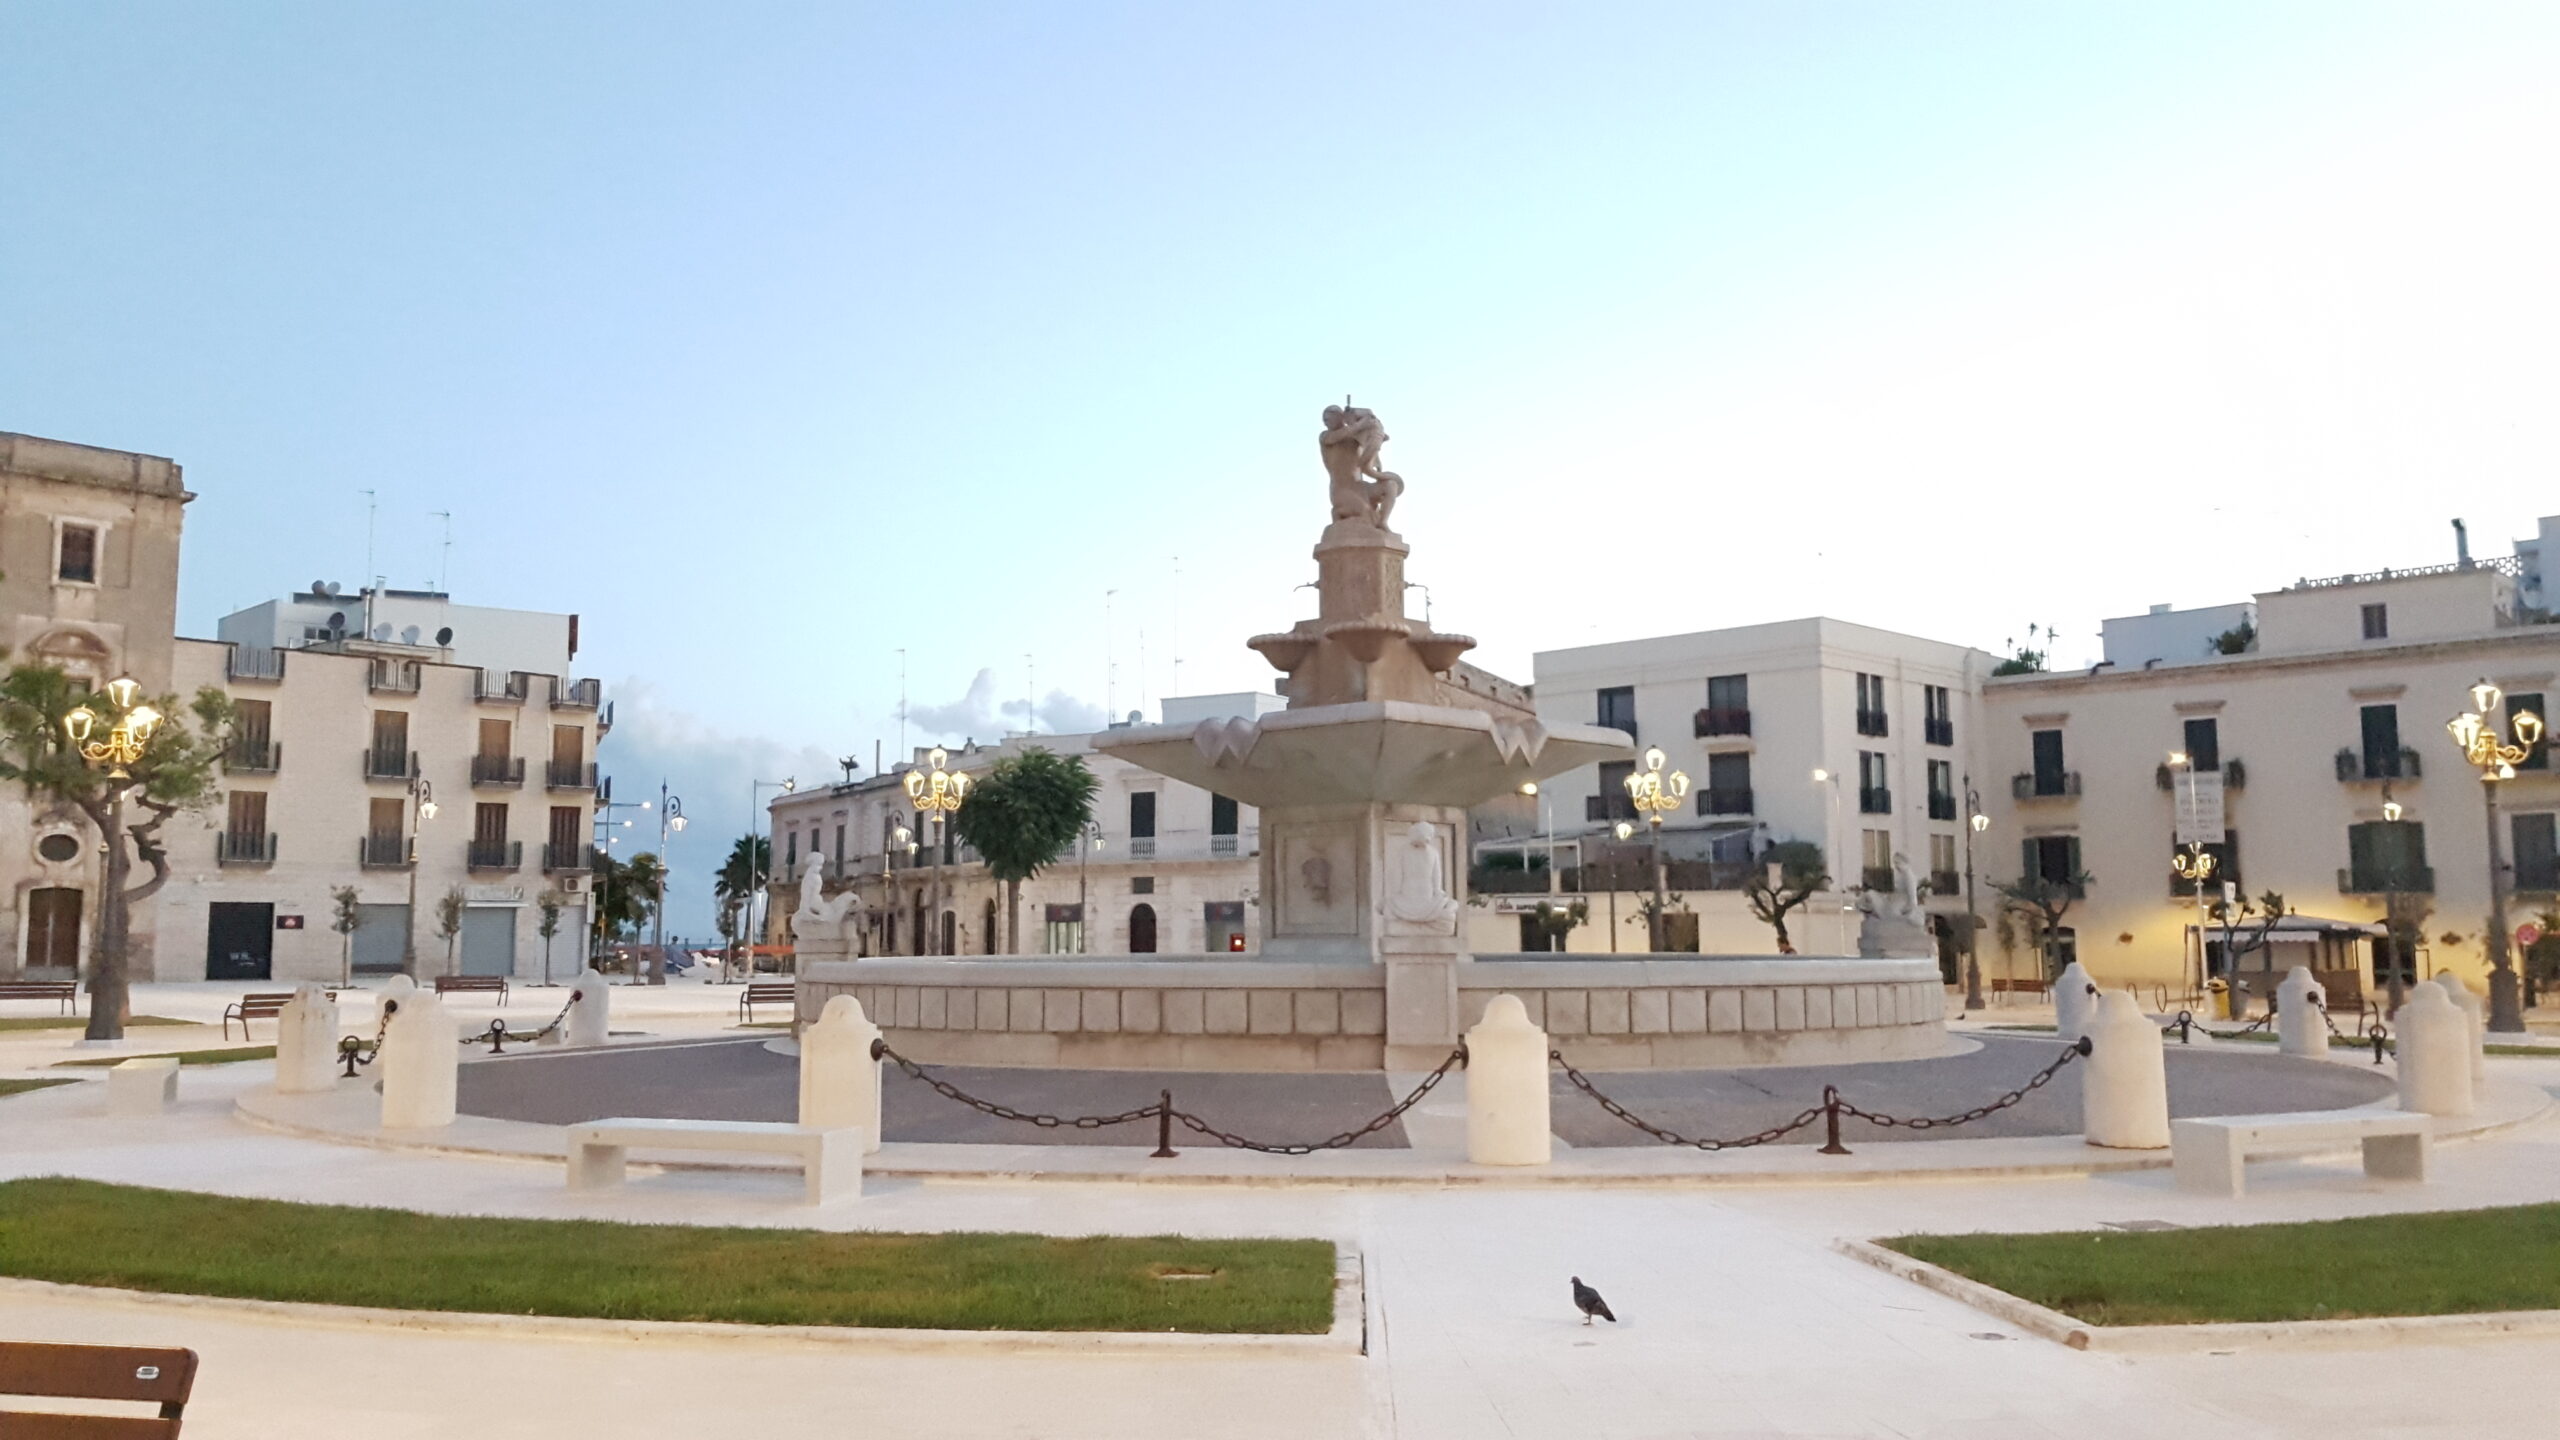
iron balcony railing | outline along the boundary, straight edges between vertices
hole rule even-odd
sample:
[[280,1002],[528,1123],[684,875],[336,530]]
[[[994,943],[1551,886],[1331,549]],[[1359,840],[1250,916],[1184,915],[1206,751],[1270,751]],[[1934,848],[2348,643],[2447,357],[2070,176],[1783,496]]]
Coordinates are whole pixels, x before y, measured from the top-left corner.
[[492,788],[519,788],[525,783],[526,763],[524,757],[476,755],[472,758],[471,782],[475,787]]
[[224,770],[232,774],[275,774],[280,766],[281,746],[271,741],[235,739],[226,750],[223,759]]
[[1698,792],[1698,812],[1702,815],[1749,815],[1754,811],[1754,795],[1751,787],[1711,787]]
[[378,747],[369,749],[364,754],[364,775],[366,779],[380,781],[407,781],[419,773],[418,752],[383,749]]
[[544,873],[557,874],[584,871],[590,867],[590,857],[585,846],[546,842],[541,850]]
[[1213,858],[1231,858],[1239,854],[1239,836],[1232,834],[1213,834],[1210,838],[1210,853]]
[[1951,718],[1929,718],[1924,720],[1924,742],[1929,745],[1945,747],[1954,745],[1954,729]]
[[2412,867],[2367,866],[2341,868],[2338,872],[2338,889],[2342,894],[2361,895],[2400,893],[2433,894],[2435,887],[2432,867]]
[[227,678],[234,681],[281,682],[284,676],[285,654],[282,650],[235,647],[229,653],[226,663]]
[[2513,889],[2519,892],[2539,894],[2560,892],[2560,860],[2545,860],[2538,862],[2522,862],[2515,866]]
[[1696,711],[1694,719],[1694,738],[1705,738],[1723,736],[1747,736],[1751,734],[1751,711],[1746,707],[1720,707],[1710,706]]
[[1934,792],[1927,795],[1927,814],[1929,819],[1936,821],[1951,821],[1957,818],[1958,801],[1953,794]]
[[529,696],[530,674],[522,671],[506,671],[502,676],[484,668],[478,671],[475,684],[475,699],[482,703],[507,704],[523,704]]
[[1895,870],[1890,866],[1866,866],[1861,869],[1861,887],[1872,891],[1889,892],[1896,888]]
[[366,834],[359,839],[359,863],[361,868],[376,869],[406,869],[410,863],[407,837],[399,834]]
[[272,865],[276,859],[277,837],[272,833],[243,833],[226,831],[218,834],[218,863],[222,865]]
[[418,661],[376,657],[368,663],[367,690],[377,694],[417,694],[421,687],[421,667]]
[[473,840],[467,844],[466,867],[473,870],[495,870],[512,871],[522,868],[523,842]]
[[2415,780],[2421,778],[2421,755],[2415,748],[2403,746],[2396,750],[2364,750],[2354,747],[2340,747],[2334,758],[2337,779],[2342,783],[2376,780]]
[[2080,775],[2075,771],[2023,773],[2013,776],[2013,799],[2028,800],[2077,797],[2081,792]]
[[551,704],[553,709],[577,709],[596,710],[601,704],[601,681],[592,678],[567,681],[555,679]]
[[1636,820],[1637,814],[1631,797],[1623,793],[1606,793],[1586,797],[1586,821]]
[[1928,881],[1932,896],[1960,898],[1962,894],[1962,879],[1959,873],[1954,871],[1931,871]]
[[1861,736],[1884,737],[1889,734],[1888,713],[1881,709],[1860,708],[1856,712],[1856,730]]
[[1892,813],[1892,800],[1890,788],[1883,786],[1861,786],[1859,792],[1859,813],[1880,815]]
[[592,762],[585,763],[552,761],[546,764],[546,788],[559,791],[580,790],[593,790],[597,788],[597,766]]
[[1148,859],[1155,858],[1157,853],[1157,842],[1155,836],[1133,837],[1128,841],[1129,854],[1132,859]]

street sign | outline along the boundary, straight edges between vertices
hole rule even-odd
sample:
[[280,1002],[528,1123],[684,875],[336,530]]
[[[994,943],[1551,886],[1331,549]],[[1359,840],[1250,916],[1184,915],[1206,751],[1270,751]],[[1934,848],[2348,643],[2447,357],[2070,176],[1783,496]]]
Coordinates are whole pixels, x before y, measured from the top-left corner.
[[2222,775],[2217,771],[2200,772],[2181,767],[2175,774],[2175,843],[2182,845],[2219,844],[2225,840],[2227,829]]
[[2537,923],[2526,922],[2518,925],[2515,935],[2517,943],[2520,947],[2529,948],[2538,943],[2543,933]]

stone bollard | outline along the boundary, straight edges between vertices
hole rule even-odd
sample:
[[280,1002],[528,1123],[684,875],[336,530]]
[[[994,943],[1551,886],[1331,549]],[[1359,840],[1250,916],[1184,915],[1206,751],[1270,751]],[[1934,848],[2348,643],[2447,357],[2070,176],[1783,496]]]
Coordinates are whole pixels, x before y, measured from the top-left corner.
[[109,1069],[106,1084],[108,1110],[111,1115],[128,1116],[159,1114],[173,1108],[176,1103],[180,1062],[176,1056],[154,1056],[126,1060]]
[[2395,1018],[2398,1030],[2398,1072],[2401,1109],[2438,1116],[2464,1116],[2472,1113],[2475,1105],[2470,1066],[2464,1052],[2470,1048],[2466,1018],[2441,987],[2422,985],[2414,987]]
[[2328,1053],[2328,1038],[2325,1020],[2325,993],[2304,965],[2292,966],[2279,987],[2276,1022],[2281,1054],[2321,1059]]
[[877,1153],[881,1146],[881,1061],[873,1059],[872,1046],[881,1034],[853,996],[840,994],[830,999],[817,1022],[804,1027],[800,1039],[798,1124],[819,1129],[860,1128],[864,1133],[863,1154]]
[[2432,979],[2465,1014],[2470,1076],[2475,1093],[2485,1085],[2485,1008],[2481,999],[2451,971],[2441,971]]
[[298,986],[279,1016],[276,1051],[276,1091],[281,1094],[325,1093],[333,1089],[336,1084],[340,1025],[338,1006],[321,985],[308,983]]
[[399,1003],[419,990],[415,981],[404,973],[389,976],[376,1000],[374,1021],[377,1035],[381,1032],[387,1018],[399,1008]]
[[1514,995],[1500,993],[1492,999],[1478,1024],[1466,1032],[1467,1138],[1469,1161],[1478,1165],[1547,1165],[1551,1157],[1549,1046],[1546,1033],[1529,1022],[1523,1003]]
[[611,1002],[611,984],[601,972],[587,969],[572,985],[574,1003],[570,1005],[564,1027],[567,1032],[567,1043],[573,1046],[599,1046],[608,1042]]
[[2086,1031],[2092,1044],[2082,1080],[2085,1143],[2092,1146],[2128,1149],[2162,1149],[2171,1144],[2162,1033],[2147,1020],[2131,992],[2112,992],[2100,996]]
[[441,1001],[430,992],[418,991],[403,998],[389,1023],[378,1060],[382,1081],[382,1128],[394,1130],[437,1128],[452,1124],[456,1115],[459,1044],[455,1022]]
[[2060,1040],[2073,1043],[2086,1033],[2097,1004],[2097,990],[2088,972],[2075,960],[2063,970],[2053,986],[2057,1028]]

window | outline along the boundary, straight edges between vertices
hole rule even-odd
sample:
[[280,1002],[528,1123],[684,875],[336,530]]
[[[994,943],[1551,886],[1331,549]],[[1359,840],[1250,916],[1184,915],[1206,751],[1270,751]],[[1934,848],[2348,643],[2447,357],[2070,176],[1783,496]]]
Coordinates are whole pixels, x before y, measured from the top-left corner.
[[[2214,859],[2214,867],[2205,881],[2207,897],[2218,895],[2224,882],[2245,888],[2240,866],[2237,831],[2226,829],[2221,842],[2207,842],[2203,850]],[[2171,868],[2170,894],[2174,897],[2192,897],[2195,893],[2195,882],[2178,876],[2174,863]],[[2185,845],[2172,845],[2173,858],[2191,853]]]
[[1155,876],[1133,876],[1130,882],[1130,893],[1137,895],[1152,895],[1155,891]]
[[2361,608],[2362,634],[2364,639],[2371,640],[2388,638],[2387,604],[2365,604]]
[[1635,818],[1636,812],[1626,786],[1634,771],[1634,761],[1609,761],[1598,765],[1598,793],[1587,800],[1586,821],[1605,821]]
[[2067,784],[2064,757],[2063,732],[2057,728],[2033,731],[2031,738],[2033,765],[2033,792],[2039,797],[2066,794]]
[[552,729],[552,759],[555,765],[566,767],[583,766],[585,749],[583,728],[576,725],[554,725]]
[[833,840],[834,838],[833,855],[840,868],[846,857],[846,826],[839,822],[834,828]]
[[388,840],[397,843],[405,833],[405,801],[400,798],[372,798],[368,803],[368,835],[377,841]]
[[581,853],[582,839],[580,832],[584,822],[584,811],[579,806],[554,806],[549,808],[546,846],[551,853],[546,865],[556,869],[584,868],[573,863],[573,858]]
[[2360,707],[2363,777],[2370,779],[2399,777],[2402,773],[2401,743],[2398,730],[2395,704],[2380,704]]
[[2220,770],[2217,720],[2211,716],[2185,719],[2183,726],[2183,748],[2193,769],[2199,772],[2214,772]]
[[1211,797],[1210,816],[1210,831],[1213,836],[1235,836],[1239,830],[1240,816],[1238,802],[1233,798],[1213,793]]
[[503,845],[507,839],[509,806],[504,803],[480,803],[475,805],[472,840],[475,846],[490,845]]
[[2395,891],[2433,893],[2432,873],[2426,864],[2423,823],[2405,820],[2365,822],[2348,827],[2350,868],[2341,875],[2341,892],[2353,894],[2374,894]]
[[1883,677],[1859,671],[1855,676],[1857,696],[1856,717],[1857,732],[1862,736],[1879,737],[1889,734],[1885,703],[1885,683]]
[[2028,837],[2022,841],[2022,863],[2025,876],[2070,888],[2075,895],[2080,892],[2075,880],[2081,870],[2079,838],[2074,835]]
[[1924,701],[1924,740],[1928,745],[1952,746],[1954,742],[1951,692],[1947,686],[1929,685],[1923,687]]
[[272,737],[272,704],[268,700],[235,700],[234,742],[237,747],[263,752]]
[[368,758],[368,774],[378,777],[406,778],[410,773],[407,713],[396,711],[373,711],[371,742]]
[[1860,751],[1858,755],[1859,771],[1859,809],[1862,814],[1889,814],[1892,809],[1890,791],[1886,782],[1886,757],[1882,752]]
[[505,719],[483,719],[478,722],[478,756],[483,759],[496,760],[508,758],[512,753],[512,723]]
[[[2508,735],[2512,738],[2514,718],[2519,714],[2529,712],[2548,721],[2543,694],[2509,694],[2505,700]],[[2546,770],[2550,768],[2548,735],[2527,748],[2527,758],[2515,767],[2522,770]]]
[[[1084,949],[1083,928],[1083,908],[1081,904],[1048,904],[1044,911],[1044,952],[1051,954],[1081,953]],[[894,949],[894,930],[890,944]],[[894,927],[894,914],[890,918]]]
[[1700,813],[1710,815],[1746,815],[1752,813],[1751,755],[1747,752],[1711,754],[1708,758],[1707,788],[1700,795]]
[[59,529],[57,580],[94,585],[97,581],[97,557],[99,532],[94,526],[65,524]]
[[1931,820],[1945,821],[1957,819],[1957,802],[1952,761],[1930,759],[1927,763],[1928,802],[1928,815]]
[[786,849],[785,866],[796,870],[798,855],[798,832],[794,830],[786,834]]
[[228,794],[226,831],[228,836],[262,843],[267,831],[267,796],[265,792],[234,790]]
[[2521,892],[2545,893],[2560,892],[2560,818],[2551,813],[2511,815],[2511,855],[2514,872],[2514,888]]
[[1153,839],[1156,833],[1158,795],[1152,790],[1131,791],[1128,801],[1128,832],[1132,839]]
[[1929,837],[1930,870],[1929,883],[1931,892],[1936,895],[1953,896],[1960,894],[1961,878],[1958,873],[1957,844],[1955,835],[1944,833],[1932,833]]
[[1130,918],[1130,952],[1136,954],[1156,953],[1157,948],[1157,932],[1156,915],[1151,905],[1142,903],[1133,907]]
[[1869,829],[1861,832],[1862,883],[1866,888],[1876,890],[1892,890],[1895,883],[1890,831]]
[[1696,733],[1700,737],[1728,735],[1749,735],[1751,731],[1747,675],[1710,676],[1707,681],[1707,708],[1700,715]]
[[1635,710],[1635,692],[1633,686],[1605,687],[1597,691],[1597,708],[1596,723],[1601,727],[1618,729],[1628,734],[1631,740],[1638,737]]

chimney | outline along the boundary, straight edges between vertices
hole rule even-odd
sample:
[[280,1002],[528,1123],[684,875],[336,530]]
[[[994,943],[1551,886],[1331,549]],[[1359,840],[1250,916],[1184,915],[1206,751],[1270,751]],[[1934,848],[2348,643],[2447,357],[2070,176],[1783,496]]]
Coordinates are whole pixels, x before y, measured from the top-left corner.
[[2455,535],[2457,550],[2457,562],[2460,568],[2467,569],[2472,567],[2472,559],[2468,548],[2467,529],[2463,520],[2455,517],[2451,522]]

